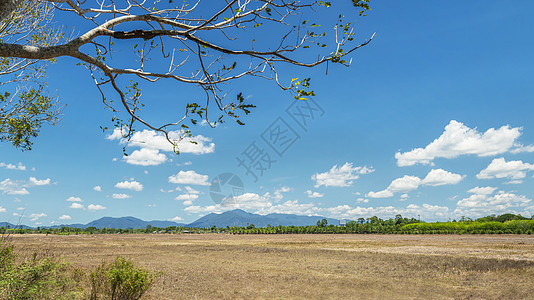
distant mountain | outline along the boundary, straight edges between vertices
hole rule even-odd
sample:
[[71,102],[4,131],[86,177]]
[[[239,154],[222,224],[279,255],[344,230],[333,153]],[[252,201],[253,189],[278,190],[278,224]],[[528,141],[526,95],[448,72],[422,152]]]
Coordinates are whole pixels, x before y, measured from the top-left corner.
[[17,228],[17,229],[21,227],[22,226],[23,229],[32,228],[25,225],[16,225],[8,222],[0,222],[0,227],[9,228]]
[[127,217],[114,218],[112,217],[104,217],[86,224],[85,228],[89,227],[104,228],[111,228],[134,229],[142,229],[147,227],[147,225],[151,225],[153,227],[157,227],[180,226],[185,226],[185,224],[168,221],[144,221],[140,219],[133,217],[129,216]]
[[[274,214],[262,215],[249,213],[239,209],[225,212],[220,214],[211,213],[188,225],[190,227],[211,227],[214,225],[218,227],[235,226],[244,227],[253,224],[257,227],[266,227],[267,225],[276,226],[280,225],[287,226],[298,226],[315,225],[318,220],[326,219],[325,217],[317,216],[305,216],[290,214]],[[326,218],[329,224],[338,225],[339,220]]]
[[[115,218],[113,217],[104,217],[86,224],[55,225],[50,228],[60,228],[64,226],[84,229],[88,227],[104,228],[141,229],[145,228],[149,225],[162,228],[174,226],[205,228],[211,227],[214,225],[218,227],[235,226],[244,227],[253,224],[257,227],[276,226],[280,225],[287,226],[300,226],[315,225],[319,220],[326,219],[330,224],[339,225],[339,220],[317,216],[306,216],[290,214],[274,214],[262,215],[249,213],[239,209],[228,211],[220,214],[212,213],[200,218],[192,223],[188,224],[178,223],[170,221],[145,221],[131,216]],[[0,223],[0,227],[8,224],[11,228],[20,227],[20,225],[15,225],[8,223]],[[25,228],[32,228],[27,226],[21,225]]]

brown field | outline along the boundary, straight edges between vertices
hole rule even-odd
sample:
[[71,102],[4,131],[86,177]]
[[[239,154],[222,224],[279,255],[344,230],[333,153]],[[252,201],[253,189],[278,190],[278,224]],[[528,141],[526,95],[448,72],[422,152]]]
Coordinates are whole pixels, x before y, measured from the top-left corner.
[[58,255],[76,266],[90,268],[119,256],[130,258],[139,265],[162,274],[147,295],[147,299],[534,299],[534,236],[518,235],[237,235],[215,234],[187,235],[87,235],[75,236],[13,235],[9,237],[19,251],[30,253],[36,250],[46,250],[53,255]]

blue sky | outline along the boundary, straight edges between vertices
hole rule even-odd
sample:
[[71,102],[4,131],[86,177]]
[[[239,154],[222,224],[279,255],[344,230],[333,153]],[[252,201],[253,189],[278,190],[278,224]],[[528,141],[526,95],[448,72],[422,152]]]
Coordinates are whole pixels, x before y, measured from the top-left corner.
[[[181,155],[174,155],[160,136],[141,128],[128,147],[130,156],[122,157],[123,140],[112,132],[103,133],[98,126],[110,126],[111,113],[103,107],[99,94],[86,70],[76,66],[74,59],[62,58],[47,71],[48,87],[67,105],[59,125],[44,128],[31,151],[22,152],[8,144],[0,144],[0,220],[35,225],[83,223],[105,216],[133,216],[148,220],[172,220],[188,223],[205,214],[238,208],[257,213],[290,213],[354,219],[376,215],[386,219],[397,214],[429,220],[444,220],[512,212],[530,216],[534,214],[534,84],[534,35],[533,2],[519,1],[507,6],[485,1],[467,1],[460,7],[443,2],[415,1],[409,5],[396,1],[374,3],[370,16],[357,20],[356,39],[362,41],[376,32],[373,42],[354,53],[351,68],[330,64],[327,77],[324,66],[312,69],[282,67],[284,79],[310,77],[317,96],[307,103],[295,103],[291,95],[282,91],[271,81],[247,79],[235,82],[229,89],[233,93],[242,92],[257,108],[244,119],[246,127],[229,122],[215,128],[199,125],[194,128],[197,144],[183,143]],[[151,120],[167,119],[183,111],[184,103],[202,94],[196,88],[176,86],[172,81],[156,85],[143,85],[144,101],[147,105],[146,117]],[[233,173],[243,181],[244,190],[230,203],[216,203],[210,195],[210,183],[222,173]],[[324,17],[324,26],[341,11],[347,15],[354,11],[347,0],[345,4],[335,3]],[[261,160],[263,175],[249,173],[238,163],[253,156]],[[223,193],[233,191],[227,184]]]

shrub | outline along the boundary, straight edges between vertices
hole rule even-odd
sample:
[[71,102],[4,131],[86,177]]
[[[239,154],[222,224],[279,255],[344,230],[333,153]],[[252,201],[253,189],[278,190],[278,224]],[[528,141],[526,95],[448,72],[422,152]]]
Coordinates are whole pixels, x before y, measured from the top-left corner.
[[36,252],[30,257],[23,257],[17,260],[13,245],[8,245],[6,242],[0,241],[0,299],[73,299],[78,297],[82,294],[82,290],[76,287],[78,280],[73,274],[82,275],[70,269],[69,265],[53,258],[47,257],[40,257]]
[[145,292],[153,285],[156,275],[151,272],[135,266],[132,261],[122,258],[118,258],[109,264],[104,263],[99,266],[90,274],[91,286],[90,300],[95,300],[100,299],[125,300],[140,299]]

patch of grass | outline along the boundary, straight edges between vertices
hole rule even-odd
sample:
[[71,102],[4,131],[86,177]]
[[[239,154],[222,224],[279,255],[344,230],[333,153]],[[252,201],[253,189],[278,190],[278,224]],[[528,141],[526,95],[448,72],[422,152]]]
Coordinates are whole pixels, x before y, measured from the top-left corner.
[[[216,234],[192,235],[141,235],[111,235],[49,236],[41,235],[11,236],[18,251],[25,251],[29,254],[45,244],[53,245],[52,254],[66,258],[76,266],[85,269],[94,270],[105,261],[111,261],[118,256],[126,257],[150,271],[163,271],[143,298],[151,299],[367,299],[530,299],[534,293],[534,238],[526,235],[296,235],[238,235]],[[90,290],[90,283],[85,289]]]
[[99,266],[90,274],[91,289],[90,300],[102,299],[121,300],[136,300],[141,298],[150,287],[154,284],[155,274],[151,272],[135,266],[133,262],[124,258],[120,257],[108,264],[104,263]]
[[17,258],[13,245],[8,244],[4,241],[0,241],[0,299],[8,299],[12,300],[23,299],[76,299],[84,292],[78,287],[77,280],[82,274],[73,269],[67,264],[62,262],[58,259],[40,256],[36,251],[29,257],[21,257]]

